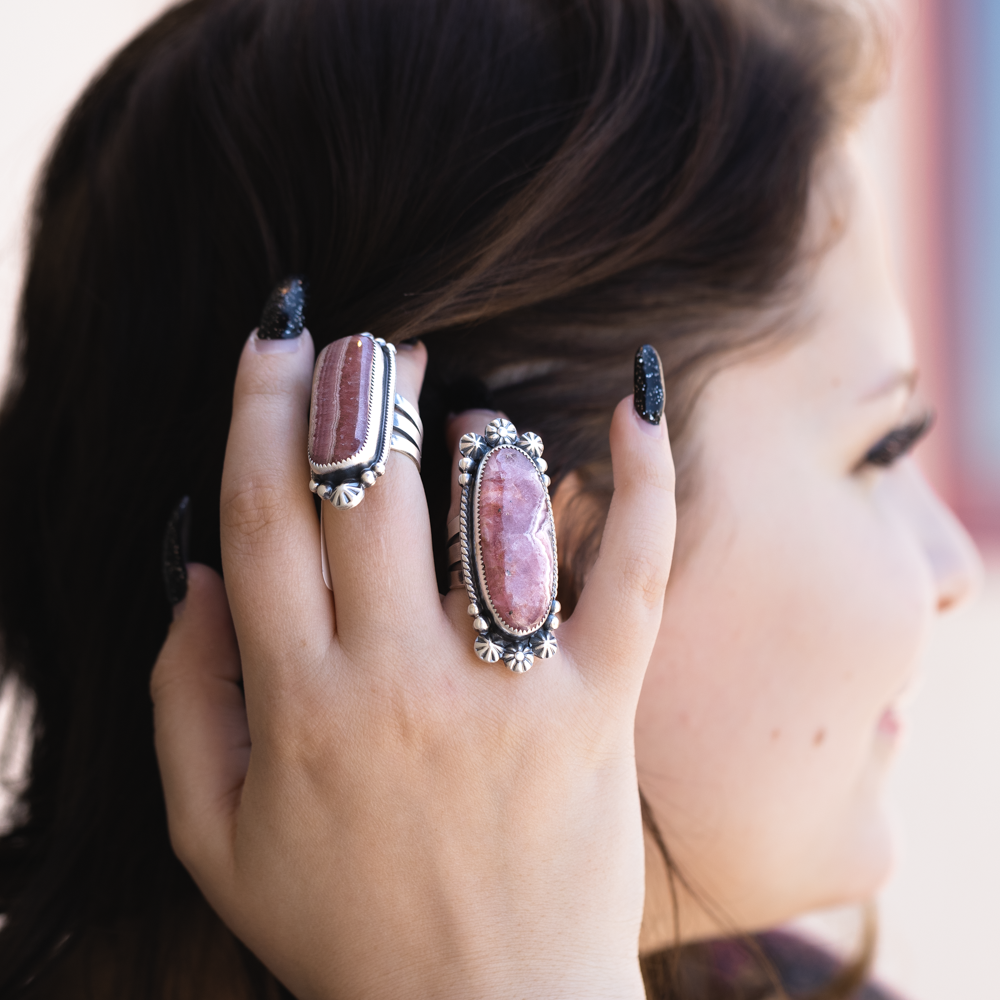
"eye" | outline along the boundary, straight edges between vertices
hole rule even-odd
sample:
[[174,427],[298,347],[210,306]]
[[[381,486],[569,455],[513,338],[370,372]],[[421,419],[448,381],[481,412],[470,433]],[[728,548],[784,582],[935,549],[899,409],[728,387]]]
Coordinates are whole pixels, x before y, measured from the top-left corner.
[[928,411],[912,421],[889,432],[867,452],[859,467],[869,466],[884,468],[892,465],[911,450],[930,430],[934,422],[934,412]]

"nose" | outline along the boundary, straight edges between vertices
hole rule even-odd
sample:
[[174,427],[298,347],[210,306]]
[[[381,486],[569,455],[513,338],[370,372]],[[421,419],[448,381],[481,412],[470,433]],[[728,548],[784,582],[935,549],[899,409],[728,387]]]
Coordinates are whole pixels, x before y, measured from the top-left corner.
[[910,506],[914,525],[931,568],[937,595],[937,608],[942,612],[960,605],[978,592],[983,582],[983,565],[977,547],[967,531],[952,511],[935,493],[914,464],[907,461],[910,484],[914,489]]

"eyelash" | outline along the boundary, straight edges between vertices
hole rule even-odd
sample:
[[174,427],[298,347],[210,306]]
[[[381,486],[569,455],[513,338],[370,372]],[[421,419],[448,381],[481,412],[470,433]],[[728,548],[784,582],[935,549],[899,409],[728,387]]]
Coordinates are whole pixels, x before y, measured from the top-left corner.
[[869,450],[860,465],[883,468],[890,467],[898,460],[907,454],[932,428],[934,421],[934,413],[929,411],[910,422],[891,431]]

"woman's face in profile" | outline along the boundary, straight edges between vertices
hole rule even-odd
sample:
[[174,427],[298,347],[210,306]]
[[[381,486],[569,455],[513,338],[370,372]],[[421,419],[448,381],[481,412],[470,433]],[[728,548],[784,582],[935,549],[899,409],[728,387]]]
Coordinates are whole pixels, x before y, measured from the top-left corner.
[[[647,673],[635,725],[639,779],[681,872],[696,890],[742,929],[765,928],[810,908],[866,898],[886,876],[892,853],[879,793],[900,735],[899,699],[915,679],[924,634],[935,613],[960,601],[973,588],[979,567],[973,546],[960,525],[931,491],[911,458],[892,456],[916,438],[923,409],[913,396],[915,365],[910,329],[888,275],[878,211],[854,156],[841,153],[827,179],[843,191],[844,233],[820,261],[807,291],[808,330],[782,350],[728,367],[709,383],[696,415],[697,494],[689,509],[689,539],[673,570],[657,645]],[[664,893],[651,885],[645,933],[651,944],[670,924],[656,918]],[[682,932],[686,937],[713,932],[698,906],[682,905]]]

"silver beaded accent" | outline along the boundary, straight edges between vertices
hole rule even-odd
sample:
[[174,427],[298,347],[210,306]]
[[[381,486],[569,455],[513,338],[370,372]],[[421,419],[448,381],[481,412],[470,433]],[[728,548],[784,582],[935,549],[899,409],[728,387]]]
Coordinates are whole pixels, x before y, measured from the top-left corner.
[[534,655],[543,659],[548,659],[555,655],[558,647],[556,637],[549,631],[545,630],[541,630],[533,636],[531,645]]
[[[525,432],[520,435],[519,442],[520,445],[533,459],[540,460],[543,453],[544,447],[540,436],[532,432]],[[540,471],[544,472],[546,469],[540,466]]]
[[489,635],[485,633],[476,638],[474,645],[474,650],[480,659],[488,663],[495,663],[499,661],[503,654],[503,650],[501,646],[492,639]]
[[534,656],[530,649],[520,645],[516,647],[510,647],[504,654],[504,662],[511,671],[515,673],[523,673],[530,669],[533,664]]
[[492,448],[501,445],[514,445],[517,441],[517,433],[516,428],[512,422],[504,418],[495,418],[486,426],[486,441]]
[[466,433],[460,438],[459,445],[461,456],[475,460],[486,450],[486,441],[482,436],[474,433]]
[[335,508],[343,510],[355,507],[364,500],[364,488],[358,482],[344,482],[333,488],[332,502]]

